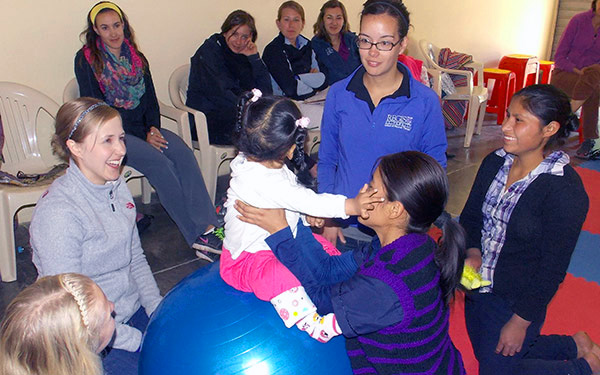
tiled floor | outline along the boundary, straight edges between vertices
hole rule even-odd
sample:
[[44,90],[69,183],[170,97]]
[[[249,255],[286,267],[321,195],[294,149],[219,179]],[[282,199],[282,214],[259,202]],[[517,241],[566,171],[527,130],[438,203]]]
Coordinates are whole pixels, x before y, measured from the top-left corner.
[[[138,208],[141,212],[154,215],[155,218],[151,225],[141,236],[142,244],[152,270],[162,293],[166,293],[178,282],[184,277],[207,263],[196,258],[195,253],[187,245],[175,225],[162,208],[154,195],[151,204],[147,205],[139,204]],[[460,129],[448,132],[449,147],[447,152],[456,156],[448,161],[448,171],[451,193],[447,209],[453,216],[459,215],[466,200],[472,183],[482,159],[491,151],[502,145],[500,127],[495,124],[495,116],[491,116],[485,120],[482,134],[474,137],[470,148],[466,149],[462,147],[464,130]],[[22,248],[22,252],[17,255],[18,281],[10,283],[0,283],[0,317],[11,299],[23,288],[35,281],[37,276],[35,268],[31,261],[31,249],[28,244],[28,231],[26,225],[20,225],[17,229],[16,238],[17,246]],[[224,178],[219,181],[219,196],[225,193],[227,182]],[[573,139],[565,148],[572,154],[577,142]],[[573,157],[572,162],[578,163]]]

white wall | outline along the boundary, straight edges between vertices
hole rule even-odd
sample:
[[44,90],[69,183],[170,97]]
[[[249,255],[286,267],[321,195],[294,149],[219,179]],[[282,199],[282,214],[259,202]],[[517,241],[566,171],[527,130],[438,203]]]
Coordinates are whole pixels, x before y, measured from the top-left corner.
[[[554,17],[555,0],[405,0],[414,28],[410,33],[411,41],[410,54],[417,54],[415,41],[426,37],[439,46],[473,54],[476,60],[485,62],[487,66],[494,66],[502,55],[512,53],[527,53],[545,57]],[[0,81],[14,81],[34,87],[61,103],[63,87],[73,75],[73,56],[81,46],[78,35],[84,28],[86,14],[96,1],[82,0],[0,0]],[[192,0],[121,0],[117,3],[124,9],[134,27],[140,47],[150,61],[158,96],[164,102],[169,102],[167,84],[170,73],[180,65],[186,63],[205,38],[218,31],[221,23],[230,11],[239,8],[249,11],[256,19],[259,35],[257,43],[260,51],[276,35],[275,18],[280,0],[257,0],[253,1],[229,0],[216,1]],[[307,20],[304,35],[312,36],[312,27],[323,0],[300,0],[306,10]],[[352,29],[358,30],[358,16],[364,0],[346,0]]]
[[424,38],[440,47],[448,47],[453,50],[472,54],[476,60],[484,63],[486,67],[496,67],[502,56],[515,53],[535,55],[546,60],[549,55],[549,45],[553,36],[554,22],[556,15],[557,0],[421,0],[404,0],[411,14],[411,22],[415,28],[409,33],[412,47],[409,46],[409,54],[418,55],[418,41]]

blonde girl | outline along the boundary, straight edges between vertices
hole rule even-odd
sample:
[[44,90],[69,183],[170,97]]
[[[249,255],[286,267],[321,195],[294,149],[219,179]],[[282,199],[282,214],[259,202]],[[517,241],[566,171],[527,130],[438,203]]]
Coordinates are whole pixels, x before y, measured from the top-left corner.
[[79,274],[68,273],[41,278],[21,292],[8,306],[0,330],[0,372],[4,375],[69,375],[73,374],[88,375],[99,375],[103,373],[101,362],[98,354],[108,343],[114,332],[115,324],[112,314],[114,305],[108,301],[101,289],[89,278]]

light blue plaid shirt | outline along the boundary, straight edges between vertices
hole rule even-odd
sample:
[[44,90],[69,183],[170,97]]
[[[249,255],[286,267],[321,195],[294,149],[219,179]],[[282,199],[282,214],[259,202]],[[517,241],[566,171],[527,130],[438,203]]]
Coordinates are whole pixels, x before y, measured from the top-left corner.
[[568,155],[561,151],[556,151],[547,156],[536,168],[523,178],[515,182],[509,187],[505,189],[509,172],[514,160],[514,155],[508,153],[502,149],[498,149],[495,154],[505,159],[504,165],[499,169],[486,194],[482,207],[483,220],[482,237],[482,266],[480,272],[484,279],[492,281],[492,284],[488,287],[481,288],[480,292],[491,292],[493,285],[494,270],[505,240],[507,227],[512,213],[524,191],[538,176],[544,173],[560,176],[564,175],[564,166],[568,164],[570,160]]

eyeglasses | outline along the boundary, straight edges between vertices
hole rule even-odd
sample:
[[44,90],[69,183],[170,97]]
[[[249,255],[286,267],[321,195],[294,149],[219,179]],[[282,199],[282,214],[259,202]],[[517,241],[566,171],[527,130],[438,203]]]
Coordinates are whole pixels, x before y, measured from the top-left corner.
[[388,41],[380,41],[375,43],[366,38],[357,38],[356,44],[359,49],[369,50],[373,45],[380,51],[390,51],[397,45],[402,41],[400,40],[395,43]]

